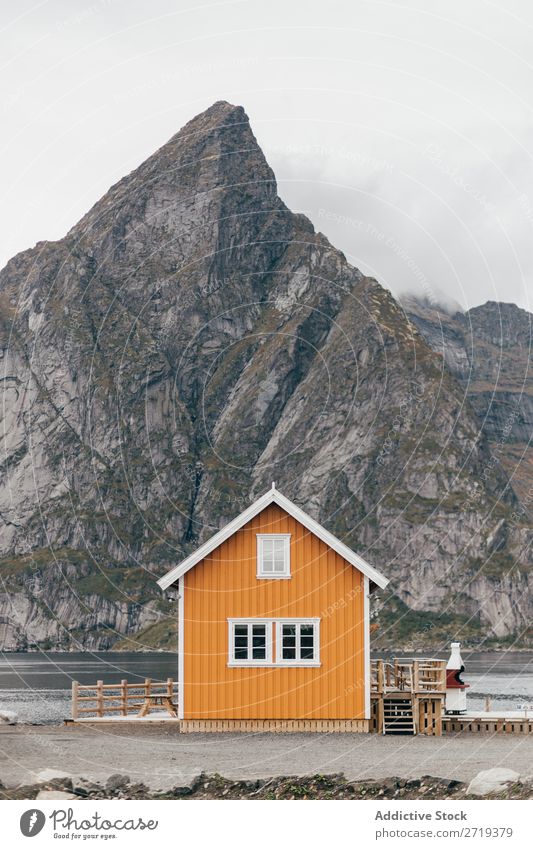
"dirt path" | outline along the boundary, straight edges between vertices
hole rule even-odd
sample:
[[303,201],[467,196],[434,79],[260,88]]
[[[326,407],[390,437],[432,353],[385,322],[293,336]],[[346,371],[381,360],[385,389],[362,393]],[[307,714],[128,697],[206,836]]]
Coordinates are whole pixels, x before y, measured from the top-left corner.
[[524,776],[533,773],[533,737],[498,735],[468,735],[433,738],[420,736],[401,738],[351,734],[262,734],[252,735],[230,734],[179,735],[172,727],[154,724],[149,727],[85,726],[24,726],[0,728],[0,780],[7,786],[34,781],[37,774],[46,768],[101,781],[116,772],[128,774],[133,781],[141,781],[153,788],[165,789],[203,773],[218,773],[232,779],[254,779],[277,775],[305,775],[343,772],[349,779],[398,777],[417,778],[427,774],[468,782],[480,770],[498,766],[512,768]]

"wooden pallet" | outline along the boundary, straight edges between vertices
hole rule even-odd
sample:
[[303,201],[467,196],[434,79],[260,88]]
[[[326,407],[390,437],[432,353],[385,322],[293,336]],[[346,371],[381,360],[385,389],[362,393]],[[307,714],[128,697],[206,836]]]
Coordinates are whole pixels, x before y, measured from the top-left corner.
[[496,733],[513,734],[533,734],[533,719],[513,719],[497,718],[493,719],[485,718],[476,718],[460,716],[445,716],[442,721],[443,733],[447,734],[464,732],[477,733],[487,733],[492,734]]
[[418,704],[418,733],[431,736],[442,736],[442,730],[443,697],[426,698],[422,697],[417,700]]
[[390,733],[383,728],[387,725],[386,708],[387,703],[391,698],[410,700],[412,705],[412,715],[409,719],[409,733],[416,733],[431,736],[442,736],[442,718],[444,694],[436,693],[431,695],[425,694],[409,694],[405,692],[400,692],[395,694],[372,694],[371,701],[371,715],[369,731],[375,733]]

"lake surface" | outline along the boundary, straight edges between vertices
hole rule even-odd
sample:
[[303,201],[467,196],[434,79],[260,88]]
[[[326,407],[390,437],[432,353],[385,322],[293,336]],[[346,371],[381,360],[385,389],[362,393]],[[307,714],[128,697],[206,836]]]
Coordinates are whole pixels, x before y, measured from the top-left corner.
[[46,653],[0,653],[0,709],[14,711],[22,722],[45,724],[60,722],[71,715],[71,687],[73,679],[82,684],[94,684],[98,680],[108,683],[116,683],[126,678],[131,684],[149,677],[155,681],[165,680],[170,677],[177,681],[177,654],[164,652],[144,653],[133,652],[71,653],[50,652]]
[[[0,653],[0,708],[16,712],[21,722],[47,724],[59,722],[70,716],[71,702],[71,684],[74,679],[83,684],[94,684],[98,679],[108,683],[117,683],[123,678],[133,683],[149,677],[154,680],[177,679],[177,655],[173,653],[115,653],[111,652],[93,653],[36,653]],[[468,709],[483,709],[486,695],[493,698],[493,709],[516,709],[525,703],[533,704],[533,652],[469,652],[464,650],[462,654],[466,670],[463,677],[470,686],[468,693]],[[430,652],[416,656],[433,656]],[[384,656],[375,652],[376,657]]]

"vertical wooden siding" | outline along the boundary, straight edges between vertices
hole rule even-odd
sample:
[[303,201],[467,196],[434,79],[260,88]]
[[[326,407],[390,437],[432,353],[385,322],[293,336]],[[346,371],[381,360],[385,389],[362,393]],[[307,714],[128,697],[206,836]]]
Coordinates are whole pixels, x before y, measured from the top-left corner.
[[[341,719],[364,718],[364,580],[362,574],[276,505],[271,505],[184,576],[184,719]],[[293,617],[320,617],[320,668],[228,668],[228,617]],[[257,580],[256,575],[256,533],[291,533],[291,579]]]

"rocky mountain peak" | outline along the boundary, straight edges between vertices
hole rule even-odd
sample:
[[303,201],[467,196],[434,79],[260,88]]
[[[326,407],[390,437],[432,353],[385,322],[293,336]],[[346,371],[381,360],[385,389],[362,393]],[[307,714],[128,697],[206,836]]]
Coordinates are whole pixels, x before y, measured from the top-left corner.
[[488,301],[484,304],[470,309],[465,316],[465,324],[470,326],[472,334],[478,339],[482,339],[502,349],[510,349],[518,347],[530,350],[533,345],[533,327],[532,314],[512,303],[507,303]]
[[[391,577],[396,598],[385,608],[404,622],[435,622],[450,595],[461,595],[460,611],[444,620],[458,637],[487,596],[484,627],[505,635],[530,620],[530,599],[514,572],[509,581],[520,590],[520,605],[510,609],[493,584],[511,564],[529,559],[528,537],[508,524],[516,501],[504,471],[493,461],[483,428],[453,371],[413,327],[388,291],[353,267],[304,216],[292,213],[277,195],[275,178],[240,107],[220,101],[192,120],[140,166],[113,187],[62,240],[19,254],[0,274],[0,291],[7,328],[3,345],[3,404],[1,409],[0,552],[4,591],[0,596],[0,645],[20,645],[26,638],[42,644],[108,648],[122,635],[143,628],[158,635],[176,611],[159,597],[154,579],[246,506],[275,478],[281,490]],[[495,572],[482,573],[486,562]]]
[[128,249],[132,261],[131,250],[135,254],[148,254],[155,239],[164,239],[169,251],[194,237],[201,243],[208,229],[226,228],[229,217],[239,214],[243,230],[251,222],[253,229],[257,228],[257,221],[250,220],[255,216],[261,216],[259,226],[270,213],[287,211],[277,196],[276,180],[254,136],[245,109],[220,101],[193,119],[141,165],[111,188],[107,193],[69,233],[68,240],[101,256],[105,252]]
[[242,106],[233,104],[222,100],[216,102],[205,110],[194,117],[177,132],[173,138],[181,137],[190,139],[194,136],[209,133],[221,133],[230,128],[238,134],[248,137],[252,133],[248,116]]

